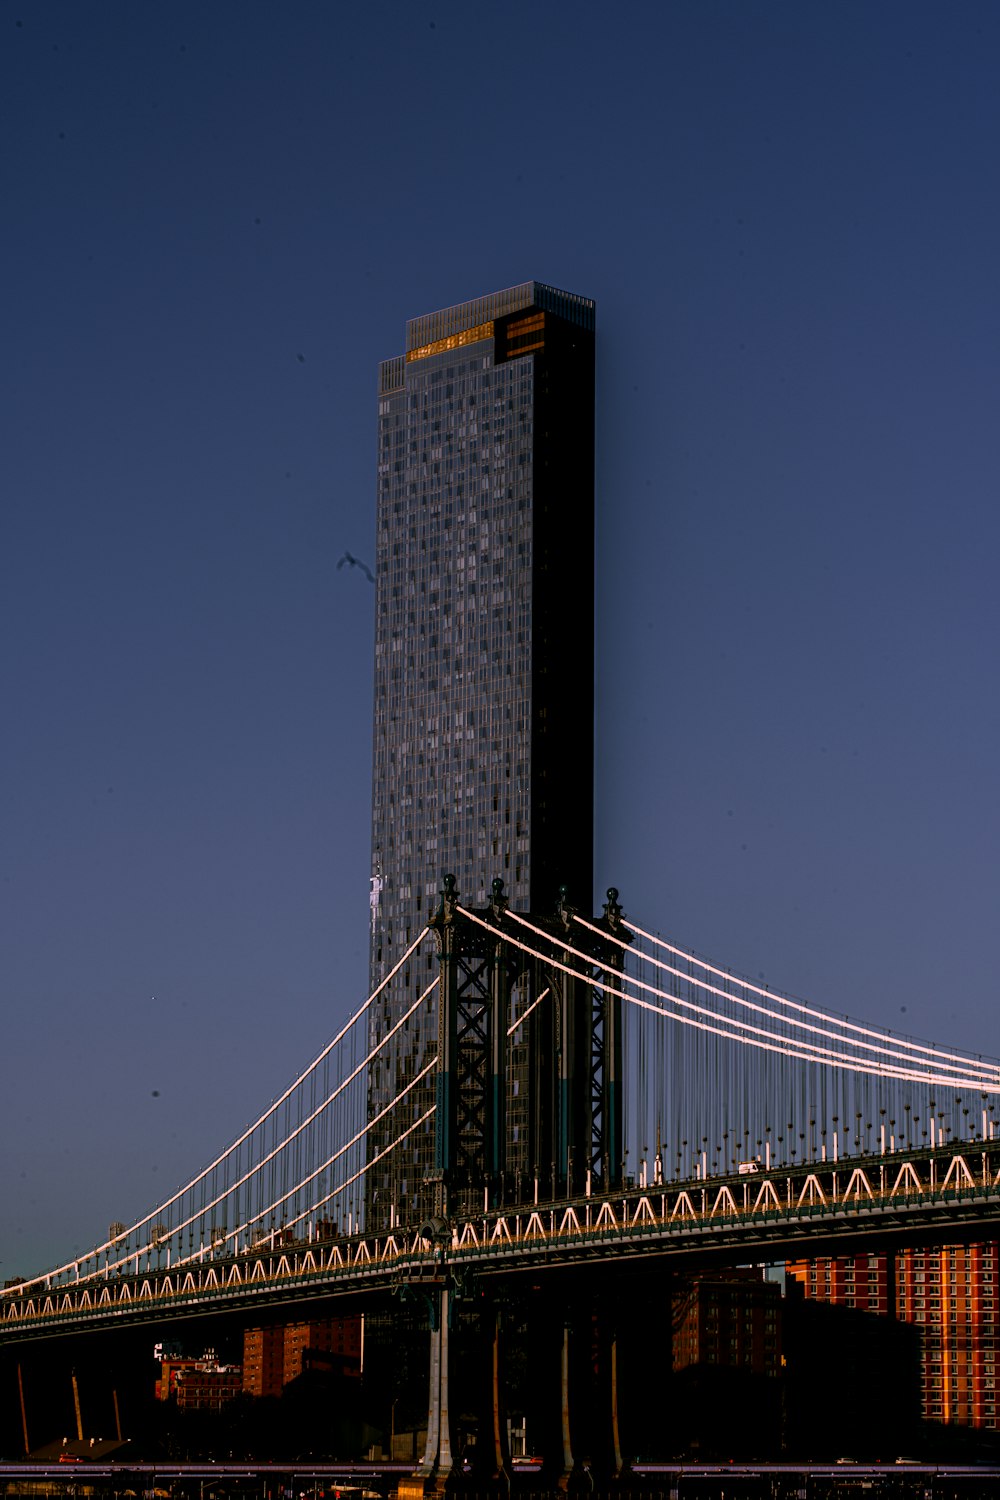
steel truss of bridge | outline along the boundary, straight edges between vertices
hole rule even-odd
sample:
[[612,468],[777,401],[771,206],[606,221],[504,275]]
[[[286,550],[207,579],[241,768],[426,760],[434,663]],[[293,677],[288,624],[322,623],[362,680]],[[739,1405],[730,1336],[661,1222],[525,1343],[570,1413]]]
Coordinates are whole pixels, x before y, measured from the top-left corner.
[[71,1281],[45,1276],[4,1294],[0,1309],[0,1344],[174,1317],[306,1301],[312,1298],[383,1291],[413,1283],[461,1286],[466,1279],[504,1277],[655,1258],[736,1263],[833,1254],[877,1246],[886,1250],[903,1243],[968,1241],[1000,1232],[1000,1141],[972,1144],[953,1143],[931,1150],[816,1161],[740,1174],[624,1188],[617,1193],[493,1210],[480,1215],[328,1240],[283,1241],[281,1235],[244,1253],[222,1257],[205,1251],[175,1264],[138,1266],[127,1274],[96,1271]]

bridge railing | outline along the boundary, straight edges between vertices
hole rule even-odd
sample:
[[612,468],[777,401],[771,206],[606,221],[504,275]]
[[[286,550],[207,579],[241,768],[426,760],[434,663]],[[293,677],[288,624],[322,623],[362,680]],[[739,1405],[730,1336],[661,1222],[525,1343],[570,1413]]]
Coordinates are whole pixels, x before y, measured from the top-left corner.
[[68,1286],[40,1280],[4,1294],[0,1307],[0,1341],[36,1336],[62,1328],[158,1318],[198,1310],[265,1304],[271,1299],[391,1291],[399,1285],[497,1274],[531,1261],[549,1272],[587,1260],[618,1261],[651,1256],[779,1258],[833,1252],[849,1242],[894,1246],[915,1240],[996,1235],[1000,1226],[1000,1144],[996,1145],[873,1155],[789,1166],[778,1171],[723,1175],[626,1188],[618,1194],[499,1208],[449,1223],[444,1242],[427,1239],[424,1225],[375,1235],[354,1234],[326,1241],[294,1239],[230,1255],[214,1254],[196,1263],[134,1274],[112,1273]]

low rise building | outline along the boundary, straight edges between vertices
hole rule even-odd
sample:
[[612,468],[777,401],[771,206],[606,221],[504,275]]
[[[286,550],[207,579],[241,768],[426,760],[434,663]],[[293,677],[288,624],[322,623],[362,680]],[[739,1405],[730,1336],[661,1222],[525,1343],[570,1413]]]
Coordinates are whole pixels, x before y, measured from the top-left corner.
[[180,1410],[220,1410],[223,1405],[239,1396],[243,1390],[243,1372],[239,1365],[219,1363],[214,1350],[206,1350],[199,1359],[176,1354],[160,1359],[160,1375],[155,1386],[155,1398],[164,1402],[173,1399]]

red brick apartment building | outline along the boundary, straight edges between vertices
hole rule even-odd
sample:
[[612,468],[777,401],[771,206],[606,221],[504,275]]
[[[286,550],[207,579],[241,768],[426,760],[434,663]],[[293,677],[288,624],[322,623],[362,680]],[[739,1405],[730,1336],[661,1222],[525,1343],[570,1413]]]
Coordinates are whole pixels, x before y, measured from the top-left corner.
[[781,1365],[781,1293],[778,1284],[764,1280],[760,1271],[748,1268],[716,1276],[698,1275],[676,1292],[673,1302],[673,1369],[678,1372],[697,1366],[730,1367],[758,1375],[777,1375]]
[[995,1240],[981,1244],[907,1249],[892,1256],[872,1254],[788,1262],[787,1274],[799,1284],[805,1298],[889,1317],[913,1329],[919,1345],[921,1415],[924,1421],[997,1431],[996,1362],[1000,1329],[997,1296],[1000,1250]]
[[[671,1299],[672,1371],[669,1400],[673,1442],[692,1456],[752,1458],[776,1450],[780,1443],[783,1349],[781,1285],[766,1278],[759,1267],[679,1277]],[[721,1410],[727,1414],[723,1433],[717,1417]]]
[[243,1368],[243,1391],[254,1396],[278,1396],[286,1386],[306,1370],[319,1368],[332,1373],[353,1376],[360,1376],[362,1345],[362,1318],[356,1317],[313,1320],[248,1329],[244,1333]]

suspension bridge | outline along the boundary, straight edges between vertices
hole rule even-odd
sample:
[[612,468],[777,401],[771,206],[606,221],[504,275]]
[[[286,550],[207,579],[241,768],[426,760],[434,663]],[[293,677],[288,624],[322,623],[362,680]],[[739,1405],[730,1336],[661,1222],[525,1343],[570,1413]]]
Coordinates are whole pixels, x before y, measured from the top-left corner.
[[248,1312],[406,1288],[424,1293],[431,1323],[431,1407],[423,1479],[451,1468],[447,1436],[448,1300],[472,1282],[502,1284],[622,1265],[734,1263],[995,1235],[1000,1225],[1000,1062],[877,1028],[739,977],[628,919],[611,889],[601,917],[583,916],[561,895],[554,913],[541,916],[511,911],[498,879],[487,907],[472,910],[446,876],[439,910],[332,1040],[238,1137],[177,1191],[130,1224],[118,1222],[88,1252],[4,1288],[0,1297],[0,1345],[216,1311]]
[[[173,1194],[131,1224],[116,1223],[91,1250],[1,1291],[0,1340],[69,1315],[137,1303],[136,1282],[157,1298],[241,1286],[258,1295],[263,1274],[242,1275],[244,1264],[365,1283],[395,1274],[392,1262],[440,1256],[441,1229],[422,1234],[431,1218],[448,1225],[447,1251],[486,1263],[560,1249],[568,1258],[599,1254],[608,1233],[663,1253],[703,1235],[749,1243],[771,1240],[821,1238],[854,1215],[873,1233],[883,1213],[949,1229],[961,1219],[993,1224],[1000,1195],[1000,1062],[893,1034],[742,979],[627,920],[611,891],[604,918],[594,922],[562,903],[549,921],[515,913],[500,898],[483,911],[468,910],[447,887],[441,911],[317,1056],[226,1149]],[[424,1223],[406,1222],[392,1203],[374,1214],[365,1179],[390,1157],[405,1157],[416,1135],[436,1137],[437,1199]],[[390,1099],[373,1109],[372,1073],[400,1036],[411,1028],[425,1044],[417,1066]],[[525,1173],[506,1171],[511,1093],[528,1085],[537,1115]],[[512,1043],[524,1045],[528,1029],[536,1076],[516,1078]],[[395,1019],[384,1030],[371,1024],[379,1001]],[[436,971],[423,988],[412,981],[432,964]]]

